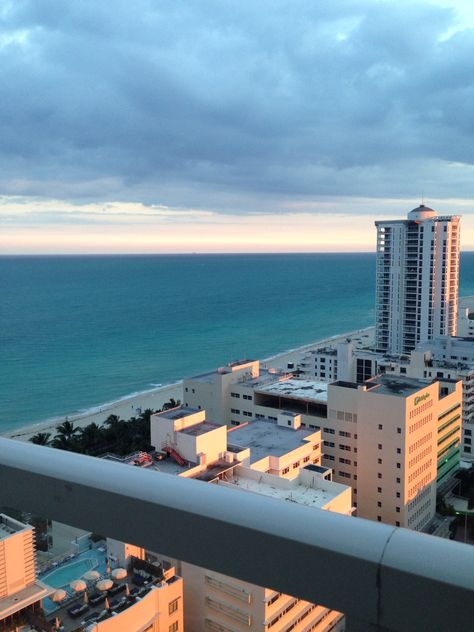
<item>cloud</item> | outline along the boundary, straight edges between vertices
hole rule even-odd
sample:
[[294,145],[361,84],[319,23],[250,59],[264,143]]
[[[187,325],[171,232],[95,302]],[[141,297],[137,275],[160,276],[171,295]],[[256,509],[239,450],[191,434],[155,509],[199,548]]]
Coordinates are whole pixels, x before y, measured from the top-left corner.
[[181,3],[174,0],[101,3],[90,0],[69,4],[59,0],[10,0],[0,11],[0,194],[58,199],[82,204],[121,201],[145,205],[160,204],[179,210],[190,208],[226,213],[289,212],[298,205],[332,197],[417,199],[423,191],[432,198],[469,198],[474,195],[472,131],[474,31],[463,27],[453,8],[421,2],[343,1],[331,4],[302,0],[241,1],[221,0]]

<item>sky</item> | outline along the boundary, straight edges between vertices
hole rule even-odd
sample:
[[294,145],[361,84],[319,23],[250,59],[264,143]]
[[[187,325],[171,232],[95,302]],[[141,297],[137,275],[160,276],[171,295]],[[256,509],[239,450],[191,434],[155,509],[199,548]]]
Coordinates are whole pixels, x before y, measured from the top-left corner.
[[375,249],[374,219],[399,218],[422,202],[444,214],[462,214],[462,249],[474,251],[474,4],[469,1],[365,0],[200,0],[196,2],[142,0],[126,1],[3,0],[0,10],[0,254],[103,253],[371,251]]

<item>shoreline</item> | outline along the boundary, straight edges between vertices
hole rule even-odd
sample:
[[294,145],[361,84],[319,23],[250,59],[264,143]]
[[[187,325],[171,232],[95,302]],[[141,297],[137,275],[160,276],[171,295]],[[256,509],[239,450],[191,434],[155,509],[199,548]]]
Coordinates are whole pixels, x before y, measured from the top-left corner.
[[[35,434],[41,432],[49,432],[54,434],[57,425],[67,420],[72,422],[78,427],[83,427],[94,422],[101,425],[110,414],[116,414],[126,420],[148,408],[153,409],[161,408],[163,404],[171,399],[182,400],[182,389],[183,379],[169,384],[161,385],[157,387],[126,395],[114,401],[91,407],[86,410],[44,420],[0,433],[2,437],[25,441]],[[360,347],[373,342],[375,325],[348,332],[328,336],[322,339],[283,351],[260,360],[261,366],[265,368],[273,367],[287,369],[287,363],[297,362],[302,353],[332,344],[336,344],[350,338]],[[459,299],[459,307],[463,308],[474,302],[474,296],[467,296]]]
[[[183,379],[172,383],[123,396],[117,400],[99,405],[92,406],[86,410],[54,417],[0,433],[0,436],[13,439],[26,441],[32,436],[40,432],[49,432],[54,434],[57,425],[67,420],[72,422],[78,427],[83,427],[94,422],[101,425],[110,414],[116,414],[123,419],[127,419],[148,408],[157,409],[172,398],[178,400],[182,400],[182,389]],[[322,339],[283,351],[259,360],[262,367],[286,368],[288,363],[297,361],[301,354],[308,350],[336,343],[351,337],[366,334],[375,328],[371,326],[350,332],[329,336]]]

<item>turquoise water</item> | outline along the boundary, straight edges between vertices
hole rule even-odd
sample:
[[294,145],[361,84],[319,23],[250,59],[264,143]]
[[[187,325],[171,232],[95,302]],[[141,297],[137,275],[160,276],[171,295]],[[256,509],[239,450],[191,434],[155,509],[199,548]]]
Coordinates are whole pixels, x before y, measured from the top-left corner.
[[[64,588],[69,593],[73,592],[69,588],[69,584],[73,581],[81,578],[87,571],[92,569],[96,570],[102,575],[106,573],[105,553],[93,549],[82,553],[77,557],[75,561],[65,564],[56,569],[40,575],[40,579],[53,588]],[[61,606],[54,602],[49,598],[43,599],[43,607],[47,614],[51,614]]]
[[81,560],[72,562],[54,570],[49,572],[41,577],[42,581],[55,588],[66,587],[74,580],[80,578],[88,571],[95,568],[97,565],[97,561],[93,558],[89,557]]
[[[0,257],[0,431],[83,410],[211,368],[241,357],[263,357],[328,336],[373,324],[375,263],[374,254],[286,254],[278,255],[115,256],[59,257]],[[461,294],[474,294],[474,253],[464,253],[461,258]]]

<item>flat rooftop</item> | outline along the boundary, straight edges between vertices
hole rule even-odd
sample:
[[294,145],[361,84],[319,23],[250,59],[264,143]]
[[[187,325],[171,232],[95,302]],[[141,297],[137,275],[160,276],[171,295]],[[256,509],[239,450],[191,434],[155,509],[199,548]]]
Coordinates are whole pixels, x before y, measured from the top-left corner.
[[55,589],[38,580],[21,590],[0,599],[0,610],[2,617],[7,617],[37,602],[52,593]]
[[5,514],[0,514],[0,540],[1,540],[21,531],[27,529],[28,525],[22,523],[10,517]]
[[317,431],[302,429],[295,430],[289,427],[280,426],[275,422],[268,420],[255,420],[250,422],[246,425],[242,424],[233,428],[228,431],[228,441],[233,444],[238,446],[250,448],[251,455],[249,460],[253,463],[265,457],[270,455],[279,457],[300,447],[306,443],[305,439]]
[[207,433],[218,428],[223,427],[219,424],[215,424],[205,421],[196,424],[187,428],[180,429],[178,432],[188,435],[195,436],[199,436]]
[[288,380],[277,382],[258,388],[258,392],[270,394],[288,398],[325,403],[327,402],[327,397],[328,383],[313,380],[290,378]]
[[379,394],[390,395],[394,395],[402,397],[407,397],[427,387],[427,383],[413,378],[398,378],[386,375],[382,375],[364,383],[365,386],[370,390]]
[[180,405],[180,406],[159,413],[159,417],[174,420],[193,415],[201,410],[197,408],[188,407]]
[[228,374],[232,373],[232,369],[240,367],[244,367],[249,364],[255,362],[255,360],[248,359],[244,359],[228,363],[228,364],[222,367],[217,368],[207,372],[186,378],[184,381],[188,380],[192,380],[201,382],[206,383],[213,383],[216,375],[219,374]]
[[[332,483],[326,484],[325,487],[334,487],[334,489],[322,489],[303,485],[296,483],[290,486],[286,485],[281,487],[276,484],[274,485],[263,481],[255,480],[236,474],[234,478],[227,482],[217,481],[217,484],[239,488],[246,491],[276,498],[292,502],[299,504],[318,508],[322,508],[329,502],[339,495],[345,486]],[[275,477],[276,483],[279,477]]]

